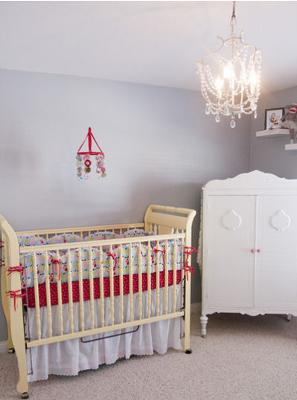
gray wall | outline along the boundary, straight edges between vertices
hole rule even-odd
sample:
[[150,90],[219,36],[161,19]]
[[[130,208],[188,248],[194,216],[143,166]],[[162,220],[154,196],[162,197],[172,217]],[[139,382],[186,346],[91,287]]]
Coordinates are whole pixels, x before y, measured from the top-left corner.
[[262,97],[257,119],[252,121],[251,128],[251,140],[250,163],[250,170],[257,169],[267,172],[274,173],[282,177],[291,178],[297,178],[297,151],[284,151],[284,145],[290,142],[288,137],[272,138],[256,138],[255,133],[258,130],[264,130],[264,121],[265,109],[268,108],[282,107],[293,102],[297,103],[297,87],[289,89],[269,94]]
[[[248,170],[250,119],[243,117],[238,128],[231,130],[227,122],[215,123],[213,119],[204,115],[204,105],[200,93],[191,91],[44,74],[0,71],[0,176],[1,182],[0,211],[16,229],[24,229],[141,221],[147,205],[151,202],[199,209],[201,185],[212,178],[225,178]],[[99,180],[95,177],[84,183],[76,178],[75,163],[75,154],[90,124],[106,155],[107,178]],[[195,274],[193,286],[193,302],[200,298],[199,275]],[[0,340],[6,337],[2,314],[0,320]],[[196,244],[199,219],[195,219],[194,244]]]

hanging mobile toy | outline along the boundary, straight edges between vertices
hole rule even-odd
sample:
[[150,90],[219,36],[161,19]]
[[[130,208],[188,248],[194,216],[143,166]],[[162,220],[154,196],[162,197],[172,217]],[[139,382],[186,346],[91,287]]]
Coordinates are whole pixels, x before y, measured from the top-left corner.
[[[106,177],[106,170],[104,164],[104,160],[105,156],[104,153],[98,144],[92,132],[91,127],[89,127],[87,135],[77,152],[76,160],[77,162],[77,176],[81,179],[87,179],[90,175],[92,163],[91,158],[93,156],[95,156],[96,168],[96,172],[98,175],[98,177]],[[93,143],[95,143],[96,147],[94,151],[93,147]],[[87,149],[82,149],[86,143]]]

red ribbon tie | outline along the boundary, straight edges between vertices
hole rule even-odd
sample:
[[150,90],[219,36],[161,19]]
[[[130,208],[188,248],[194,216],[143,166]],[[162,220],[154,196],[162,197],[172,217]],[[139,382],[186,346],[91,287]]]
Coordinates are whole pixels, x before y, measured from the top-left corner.
[[197,252],[197,250],[195,247],[189,246],[184,246],[184,253],[185,257],[184,264],[184,270],[186,277],[187,281],[189,277],[189,274],[194,273],[195,271],[192,265],[189,264],[190,258],[192,254]]
[[22,265],[18,265],[20,266],[12,266],[7,268],[7,276],[9,276],[13,273],[15,272],[22,273],[24,268]]
[[117,257],[115,253],[109,252],[108,251],[107,256],[112,258],[114,263],[113,269],[114,273],[115,274],[118,263]]
[[153,250],[152,260],[153,264],[155,262],[155,258],[154,256],[158,254],[159,251],[162,255],[164,265],[165,267],[165,249],[158,249],[156,246]]
[[57,277],[57,280],[60,280],[61,278],[61,264],[60,266],[61,261],[62,260],[58,259],[53,258],[51,262],[55,267],[56,268],[52,268],[56,270],[55,273]]
[[8,291],[7,294],[10,298],[11,299],[13,299],[14,303],[14,311],[16,311],[16,307],[17,305],[16,301],[18,298],[22,298],[21,299],[25,297],[26,295],[21,293],[23,292],[20,290],[16,290],[14,291]]

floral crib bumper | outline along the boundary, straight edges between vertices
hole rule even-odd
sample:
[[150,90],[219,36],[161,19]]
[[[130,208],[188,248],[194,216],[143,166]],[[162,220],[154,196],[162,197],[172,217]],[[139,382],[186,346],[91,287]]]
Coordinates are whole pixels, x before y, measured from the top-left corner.
[[[139,273],[142,272],[142,289],[147,291],[147,271],[151,272],[151,288],[155,290],[157,278],[156,272],[158,264],[160,288],[165,286],[165,262],[167,262],[168,276],[168,285],[173,285],[173,264],[177,270],[176,283],[180,282],[183,265],[183,245],[181,240],[176,240],[176,247],[173,240],[169,240],[167,243],[168,249],[167,257],[165,261],[165,241],[160,241],[157,248],[156,242],[150,242],[150,257],[148,257],[148,244],[140,243],[132,244],[130,252],[128,245],[117,246],[113,246],[111,253],[109,246],[102,246],[101,255],[98,247],[86,248],[80,248],[84,299],[88,300],[90,296],[90,262],[89,258],[91,254],[91,264],[93,269],[94,287],[94,294],[96,298],[100,298],[100,282],[99,278],[102,274],[104,281],[104,297],[110,297],[110,268],[113,268],[114,284],[114,296],[119,295],[119,283],[120,265],[122,265],[123,275],[124,294],[129,294],[129,275],[130,267],[133,278],[133,292],[137,292],[139,288]],[[71,277],[74,300],[79,291],[79,249],[71,249],[70,251],[60,250],[58,256],[56,251],[49,251],[47,269],[45,253],[36,253],[36,269],[38,280],[41,307],[46,305],[46,294],[45,290],[46,272],[48,270],[51,287],[51,304],[57,304],[57,283],[61,281],[63,302],[68,303],[68,290],[69,272],[67,268],[71,268]],[[28,247],[28,253],[21,253],[22,276],[22,287],[27,299],[28,306],[35,307],[34,285],[33,254]],[[58,235],[52,238],[46,243],[44,239],[34,237],[18,238],[23,246],[25,239],[27,246],[32,245],[82,241],[81,236],[70,234],[72,235]],[[117,236],[112,232],[97,232],[84,238],[83,240],[109,239]],[[125,232],[126,237],[147,235],[149,234],[139,229]],[[141,265],[138,264],[141,259]]]

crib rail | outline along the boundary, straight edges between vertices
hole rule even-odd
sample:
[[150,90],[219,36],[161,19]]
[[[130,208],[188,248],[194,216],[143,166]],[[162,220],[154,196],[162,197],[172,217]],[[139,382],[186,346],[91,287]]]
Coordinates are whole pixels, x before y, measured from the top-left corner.
[[119,224],[105,225],[91,226],[79,227],[47,229],[41,229],[18,231],[16,232],[17,236],[29,235],[36,236],[40,236],[45,238],[46,240],[56,235],[61,234],[78,234],[83,238],[95,232],[99,232],[108,231],[121,234],[130,229],[139,229],[144,228],[144,223],[130,223],[128,224]]
[[62,243],[44,245],[28,246],[19,246],[19,254],[25,253],[36,252],[49,251],[57,249],[61,250],[66,249],[88,248],[100,246],[103,247],[111,245],[115,246],[117,245],[152,241],[164,241],[172,239],[181,239],[186,237],[185,233],[178,233],[174,234],[170,234],[146,236],[142,236],[126,238],[107,239],[84,241],[80,242]]
[[62,342],[67,340],[71,340],[90,336],[99,335],[105,333],[121,330],[137,326],[145,325],[165,320],[179,318],[184,316],[184,311],[177,311],[177,312],[165,314],[161,316],[152,317],[139,320],[130,321],[124,323],[111,325],[99,328],[91,329],[83,331],[79,331],[75,333],[67,334],[62,335],[49,338],[45,338],[38,340],[27,342],[27,348]]
[[[103,240],[28,247],[20,247],[20,254],[32,256],[32,262],[35,308],[33,335],[27,339],[27,348],[95,335],[159,321],[184,316],[182,301],[177,302],[177,271],[183,272],[183,248],[185,237],[184,232],[179,234],[148,236],[121,239]],[[52,306],[50,287],[50,269],[55,267],[48,261],[54,257],[58,261],[62,254],[67,256],[68,303],[63,304],[62,297],[62,285],[60,273],[56,280],[58,299],[57,305]],[[37,256],[42,254],[44,258],[46,305],[46,312],[41,313],[38,273]],[[75,305],[73,299],[73,260],[70,255],[77,254],[77,260],[79,295],[79,303]],[[100,297],[95,298],[94,289],[94,254],[97,255],[96,266],[99,270]],[[124,294],[124,276],[128,275],[129,289],[128,293]],[[118,279],[119,293],[115,294],[114,279]],[[86,285],[89,289],[89,296],[86,303],[84,292]],[[173,275],[173,282],[169,287],[169,270]],[[76,321],[74,307],[78,308],[79,321]],[[66,313],[69,317],[69,323],[66,327],[64,319]],[[171,287],[173,301],[169,303],[169,293]],[[56,322],[53,321],[53,306],[56,311]],[[155,305],[152,304],[152,292],[155,292]],[[152,290],[152,276],[155,276],[155,285]],[[160,272],[163,276],[163,287],[160,281]],[[128,316],[124,304],[128,302]],[[109,295],[105,296],[106,284]],[[145,277],[146,287],[142,284]],[[108,257],[108,263],[106,269],[106,257]],[[179,245],[179,259],[177,249]],[[142,306],[146,301],[146,308]],[[137,289],[135,293],[135,281]],[[89,255],[86,260],[85,254]],[[141,253],[145,250],[146,254]]]

